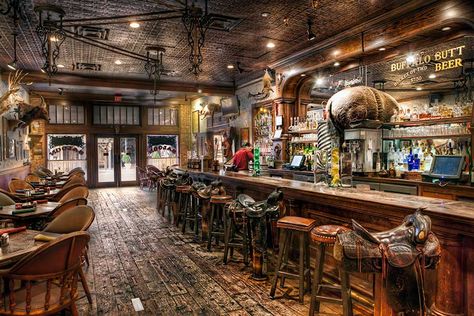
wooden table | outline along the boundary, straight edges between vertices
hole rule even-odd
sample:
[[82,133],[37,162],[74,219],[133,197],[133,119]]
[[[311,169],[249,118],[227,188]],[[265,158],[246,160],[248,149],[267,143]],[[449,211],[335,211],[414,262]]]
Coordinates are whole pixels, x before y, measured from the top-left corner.
[[0,210],[0,219],[11,219],[15,221],[24,222],[33,220],[38,218],[47,216],[50,212],[54,210],[61,203],[55,202],[50,202],[42,204],[37,204],[36,210],[33,212],[24,213],[16,214],[11,213],[16,210],[15,205],[5,206]]
[[30,186],[31,185],[35,188],[44,188],[48,187],[53,188],[61,188],[66,182],[65,180],[62,180],[58,181],[50,183],[46,182],[47,183],[34,182],[30,182]]
[[39,241],[35,241],[34,238],[39,233],[50,236],[57,237],[61,236],[60,234],[48,233],[32,230],[26,230],[21,232],[10,234],[9,239],[9,245],[5,247],[0,248],[0,268],[3,267],[8,266],[16,262],[26,255],[34,251],[47,242]]
[[28,201],[32,201],[44,199],[47,199],[53,196],[59,192],[61,190],[57,189],[53,189],[52,191],[51,189],[49,194],[46,194],[46,192],[43,194],[34,194],[30,196],[26,196],[26,194],[22,193],[14,193],[15,196],[22,200]]

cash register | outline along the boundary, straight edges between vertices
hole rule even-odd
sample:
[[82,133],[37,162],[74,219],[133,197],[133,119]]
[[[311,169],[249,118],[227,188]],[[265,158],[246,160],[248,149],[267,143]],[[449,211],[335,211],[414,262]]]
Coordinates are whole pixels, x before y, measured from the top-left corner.
[[462,173],[464,166],[464,161],[465,157],[456,155],[435,155],[429,172],[422,175],[423,181],[436,183],[440,183],[457,182],[461,180]]
[[305,156],[303,155],[297,155],[293,156],[291,163],[287,164],[289,163],[284,164],[283,167],[284,169],[295,170],[305,170]]

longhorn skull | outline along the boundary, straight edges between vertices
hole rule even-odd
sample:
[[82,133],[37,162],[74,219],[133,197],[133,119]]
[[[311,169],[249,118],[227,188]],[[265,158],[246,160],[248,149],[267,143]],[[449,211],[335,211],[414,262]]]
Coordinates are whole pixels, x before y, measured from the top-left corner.
[[9,74],[8,79],[8,89],[0,98],[0,115],[4,114],[9,110],[11,106],[15,104],[17,100],[11,100],[20,89],[20,85],[23,84],[22,81],[28,73],[23,73],[20,69],[15,72]]

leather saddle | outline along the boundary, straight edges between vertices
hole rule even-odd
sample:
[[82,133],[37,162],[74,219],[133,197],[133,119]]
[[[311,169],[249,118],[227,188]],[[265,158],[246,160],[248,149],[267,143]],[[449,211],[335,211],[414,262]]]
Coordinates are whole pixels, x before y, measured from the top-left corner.
[[424,270],[436,268],[441,252],[439,241],[431,229],[431,220],[418,209],[413,214],[407,215],[401,225],[386,231],[375,233],[371,233],[353,219],[352,224],[354,230],[338,234],[334,250],[335,258],[341,261],[344,269],[349,272],[382,273],[388,302],[392,309],[396,312],[404,312],[408,314],[425,314],[424,281]]
[[209,199],[212,197],[210,196],[219,195],[225,195],[226,191],[223,185],[221,180],[218,179],[213,181],[212,180],[211,184],[205,187],[201,188],[197,190],[198,196],[203,199]]

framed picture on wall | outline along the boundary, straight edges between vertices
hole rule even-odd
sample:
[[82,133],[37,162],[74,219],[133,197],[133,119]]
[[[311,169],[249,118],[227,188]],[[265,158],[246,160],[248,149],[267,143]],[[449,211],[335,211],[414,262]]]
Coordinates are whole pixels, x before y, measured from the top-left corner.
[[200,122],[199,111],[193,111],[192,114],[192,133],[194,134],[198,134],[200,131]]
[[241,128],[240,131],[240,145],[242,145],[250,141],[249,134],[249,128]]

